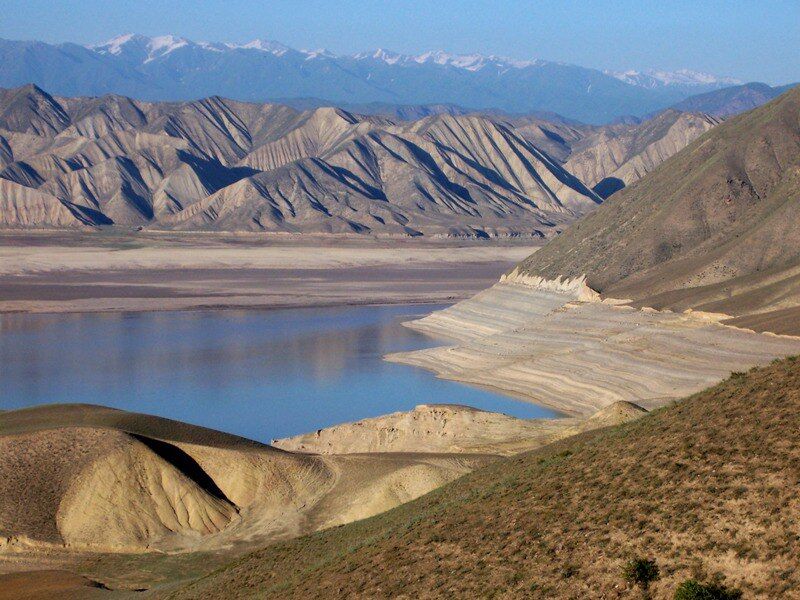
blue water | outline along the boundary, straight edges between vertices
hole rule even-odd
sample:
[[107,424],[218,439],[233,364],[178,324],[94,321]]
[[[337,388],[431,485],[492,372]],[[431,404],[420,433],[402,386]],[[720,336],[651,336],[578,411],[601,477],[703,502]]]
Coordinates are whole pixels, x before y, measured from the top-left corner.
[[39,404],[73,402],[99,404],[177,419],[264,441],[396,411],[408,410],[421,403],[458,403],[526,418],[555,416],[549,410],[481,389],[438,379],[423,370],[382,361],[386,353],[434,346],[440,342],[401,326],[401,322],[441,307],[429,306],[352,307],[286,310],[49,315],[0,315],[0,409],[6,410]]

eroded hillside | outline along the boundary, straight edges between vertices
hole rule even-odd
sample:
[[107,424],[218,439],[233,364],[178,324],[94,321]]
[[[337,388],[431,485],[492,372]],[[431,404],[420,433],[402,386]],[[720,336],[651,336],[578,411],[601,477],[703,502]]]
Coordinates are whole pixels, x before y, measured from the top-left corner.
[[32,85],[0,93],[0,228],[72,228],[111,226],[125,230],[144,228],[195,231],[354,233],[400,236],[493,237],[498,236],[551,237],[602,202],[603,197],[638,178],[716,123],[706,116],[670,112],[635,126],[594,127],[533,117],[513,119],[474,114],[439,114],[412,121],[360,115],[329,107],[300,111],[278,104],[251,104],[214,97],[183,103],[151,103],[113,95],[96,98],[57,98]]
[[418,500],[371,519],[265,548],[213,573],[170,597],[183,598],[307,598],[325,596],[424,598],[481,597],[637,597],[621,575],[625,562],[636,555],[655,559],[662,576],[651,586],[652,598],[672,598],[678,583],[693,577],[705,582],[717,578],[751,598],[795,597],[800,591],[798,538],[791,533],[799,516],[795,491],[800,472],[800,431],[796,416],[800,410],[800,361],[791,358],[745,374],[737,373],[715,387],[627,424],[576,437],[487,466]]

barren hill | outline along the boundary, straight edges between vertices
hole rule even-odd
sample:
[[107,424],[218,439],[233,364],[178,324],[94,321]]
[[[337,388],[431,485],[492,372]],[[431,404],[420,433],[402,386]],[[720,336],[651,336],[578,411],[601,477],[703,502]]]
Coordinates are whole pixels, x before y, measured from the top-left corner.
[[286,452],[238,437],[161,418],[88,405],[53,405],[2,413],[0,420],[0,550],[13,552],[50,551],[65,548],[106,552],[132,552],[220,548],[236,542],[285,538],[375,514],[427,492],[489,460],[485,455],[384,454],[323,457]]
[[798,536],[789,534],[800,515],[796,499],[800,437],[796,414],[800,411],[800,361],[788,359],[746,374],[738,373],[713,388],[627,424],[564,440],[542,449],[494,463],[417,500],[374,518],[265,548],[212,573],[170,598],[251,598],[374,597],[437,598],[508,597],[610,598],[638,597],[639,592],[628,587],[621,573],[625,562],[634,557],[653,558],[660,568],[661,578],[651,586],[652,598],[671,599],[679,583],[693,577],[705,582],[720,577],[724,585],[742,590],[747,598],[796,597],[800,592]]
[[112,95],[95,98],[57,98],[31,85],[0,93],[0,228],[78,228],[96,226],[182,230],[276,232],[348,233],[402,236],[509,236],[550,237],[596,207],[606,195],[641,176],[716,123],[709,116],[669,112],[634,126],[593,127],[532,117],[509,119],[497,115],[437,114],[414,121],[359,115],[329,106],[303,111],[276,104],[251,104],[214,97],[186,103],[150,103]]
[[564,167],[604,198],[638,180],[707,131],[717,125],[721,120],[702,113],[685,113],[674,110],[667,110],[651,119],[635,125],[620,124],[596,129],[577,142]]
[[[765,105],[723,123],[662,164],[649,175],[613,197],[599,209],[521,264],[522,272],[547,278],[587,276],[587,285],[609,297],[632,298],[641,304],[682,309],[688,307],[737,315],[791,308],[799,304],[800,224],[796,218],[800,193],[800,89],[793,89]],[[784,318],[775,324],[778,331],[797,332],[796,319]]]
[[241,103],[216,97],[185,103],[147,103],[115,95],[98,98],[55,98],[33,85],[0,94],[0,178],[2,189],[1,227],[73,227],[105,225],[195,230],[457,235],[477,236],[516,235],[543,237],[599,204],[600,198],[508,125],[485,117],[439,115],[410,123],[357,115],[329,107],[301,112],[281,105]]

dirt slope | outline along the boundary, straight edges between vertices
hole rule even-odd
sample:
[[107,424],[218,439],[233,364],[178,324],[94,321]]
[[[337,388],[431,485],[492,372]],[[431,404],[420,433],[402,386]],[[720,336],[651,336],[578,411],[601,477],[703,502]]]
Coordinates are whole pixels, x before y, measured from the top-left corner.
[[738,374],[708,390],[622,426],[599,430],[487,466],[418,500],[374,518],[260,550],[206,576],[171,598],[301,598],[336,597],[459,598],[492,597],[635,598],[641,593],[627,587],[621,573],[624,562],[634,556],[653,557],[661,569],[661,579],[652,586],[653,598],[671,598],[678,583],[690,577],[722,577],[727,585],[740,588],[747,598],[791,598],[800,596],[800,549],[794,526],[800,514],[795,491],[800,474],[800,360],[788,359],[746,374]]
[[470,455],[389,454],[323,457],[286,452],[242,438],[165,419],[88,405],[55,405],[5,412],[0,415],[0,551],[19,552],[71,549],[110,552],[141,552],[149,550],[193,550],[224,547],[234,542],[279,539],[369,516],[414,498],[492,459],[488,456]]
[[723,123],[667,161],[643,179],[613,197],[599,209],[521,264],[522,271],[547,278],[587,276],[588,285],[610,297],[634,299],[641,304],[682,309],[688,307],[736,315],[789,308],[799,303],[798,273],[800,254],[800,225],[796,217],[800,188],[800,89],[793,89],[765,105]]

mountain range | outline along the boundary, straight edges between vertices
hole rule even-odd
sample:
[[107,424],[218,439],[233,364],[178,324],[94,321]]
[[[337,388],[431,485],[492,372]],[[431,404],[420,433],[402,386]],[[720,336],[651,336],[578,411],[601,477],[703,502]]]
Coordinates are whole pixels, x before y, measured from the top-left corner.
[[410,121],[361,115],[330,107],[301,111],[280,104],[251,104],[214,97],[187,103],[150,103],[114,95],[92,98],[55,97],[33,85],[0,91],[0,226],[15,228],[67,228],[95,226],[181,230],[303,232],[487,237],[500,236],[549,237],[594,208],[609,194],[631,183],[717,123],[712,116],[668,110],[642,123],[594,127],[530,116],[513,119],[473,114],[440,114]]
[[605,123],[625,114],[643,117],[691,96],[742,83],[734,79],[685,70],[667,72],[658,70],[613,72],[542,60],[519,60],[478,54],[460,55],[439,51],[408,55],[379,50],[343,56],[325,50],[299,51],[274,41],[256,40],[243,44],[195,42],[172,35],[155,37],[127,34],[93,46],[0,40],[0,86],[14,88],[31,82],[55,94],[70,96],[121,94],[144,100],[186,101],[213,95],[258,102],[289,98],[318,98],[330,105],[381,103],[405,105],[432,104],[456,104],[474,109],[497,109],[513,113],[549,111],[588,123]]

